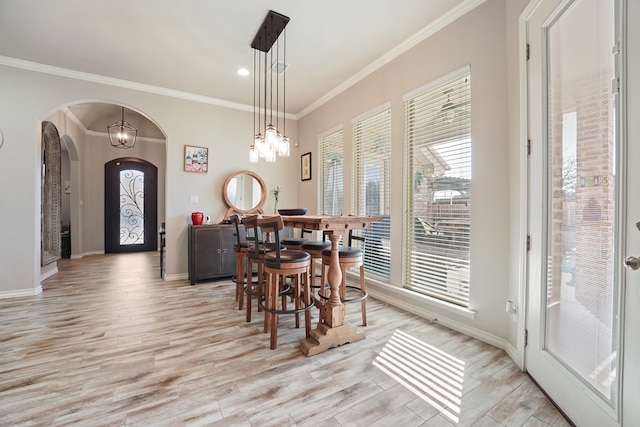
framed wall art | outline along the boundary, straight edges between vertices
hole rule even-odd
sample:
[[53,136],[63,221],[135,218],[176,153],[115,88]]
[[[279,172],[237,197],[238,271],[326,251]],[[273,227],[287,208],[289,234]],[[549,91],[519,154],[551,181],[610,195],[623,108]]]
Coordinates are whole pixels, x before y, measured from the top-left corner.
[[189,172],[204,173],[208,173],[208,148],[204,147],[185,145],[184,154],[184,171]]
[[301,179],[302,181],[311,180],[312,176],[311,152],[307,153],[306,153],[301,156]]

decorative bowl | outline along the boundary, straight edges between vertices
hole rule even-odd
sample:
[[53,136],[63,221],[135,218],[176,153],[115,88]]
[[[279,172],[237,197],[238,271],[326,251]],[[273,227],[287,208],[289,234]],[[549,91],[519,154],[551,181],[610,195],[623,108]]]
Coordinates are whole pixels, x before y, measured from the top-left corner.
[[308,212],[306,208],[296,208],[294,209],[278,209],[278,213],[281,215],[289,216],[300,215],[304,215]]

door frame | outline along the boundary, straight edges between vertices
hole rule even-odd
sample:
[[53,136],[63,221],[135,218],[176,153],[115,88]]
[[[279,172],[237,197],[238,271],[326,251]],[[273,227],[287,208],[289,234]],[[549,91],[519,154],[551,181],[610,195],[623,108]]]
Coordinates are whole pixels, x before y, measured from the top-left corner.
[[[105,173],[104,192],[105,196],[104,215],[104,235],[105,253],[113,253],[147,251],[157,250],[157,194],[158,188],[157,167],[148,161],[138,158],[126,157],[111,160],[105,164]],[[144,243],[137,245],[128,245],[124,246],[119,244],[119,233],[115,224],[119,224],[119,209],[110,209],[111,204],[119,198],[119,192],[115,192],[119,186],[110,185],[110,181],[116,177],[112,174],[119,175],[118,171],[124,168],[137,170],[145,173],[144,188]]]
[[[527,321],[529,301],[529,268],[539,268],[529,263],[528,236],[530,223],[529,186],[531,169],[529,163],[530,120],[529,107],[528,23],[533,14],[545,0],[530,1],[519,17],[519,93],[520,97],[519,128],[519,194],[518,231],[517,242],[519,248],[518,265],[518,307],[523,308],[517,311],[516,364],[526,372],[527,365],[525,348],[527,340]],[[640,135],[639,124],[630,122],[628,117],[633,117],[632,110],[626,107],[630,93],[640,93],[631,89],[632,84],[628,84],[628,76],[633,75],[630,69],[638,69],[640,62],[629,46],[640,47],[640,30],[631,28],[627,23],[634,22],[629,16],[640,17],[640,6],[629,0],[618,0],[615,7],[620,9],[617,16],[620,36],[620,53],[616,66],[620,67],[618,74],[620,78],[619,125],[619,135],[621,150],[620,156],[626,156],[624,151],[630,140],[630,133],[636,136],[636,140]],[[620,372],[617,422],[626,425],[640,420],[640,411],[636,402],[631,401],[640,393],[640,384],[631,384],[624,381],[625,377],[636,378],[640,377],[640,367],[623,359],[621,364],[625,371],[623,376]],[[620,309],[621,316],[620,345],[623,357],[629,342],[631,328],[623,326],[640,321],[640,313],[634,314],[630,308],[632,303],[626,294],[630,289],[635,291],[635,307],[639,307],[640,293],[637,288],[627,288],[631,276],[627,275],[626,284],[624,275],[622,271],[620,296],[619,300],[623,302]],[[640,237],[623,249],[622,254],[640,255]],[[619,172],[621,177],[630,180],[629,169],[623,163]],[[636,223],[632,219],[619,219],[623,227],[629,227]],[[640,337],[633,337],[633,344],[636,356],[640,347]],[[640,102],[636,99],[634,103],[636,112],[640,114]],[[624,201],[620,210],[628,212]],[[630,56],[634,58],[631,65],[627,63]],[[531,243],[544,246],[544,241]],[[635,247],[637,253],[631,253]],[[544,389],[545,383],[539,385]],[[634,360],[637,365],[637,356]],[[637,275],[634,280],[638,282]]]

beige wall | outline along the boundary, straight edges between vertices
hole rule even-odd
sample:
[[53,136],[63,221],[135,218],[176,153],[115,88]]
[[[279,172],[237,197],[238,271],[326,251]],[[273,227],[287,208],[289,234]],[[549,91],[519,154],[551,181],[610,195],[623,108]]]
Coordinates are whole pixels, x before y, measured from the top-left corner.
[[[507,53],[506,12],[504,0],[490,0],[435,34],[311,113],[299,119],[298,126],[302,152],[311,151],[317,160],[317,135],[338,125],[343,125],[345,142],[345,212],[351,212],[351,119],[386,102],[391,102],[392,124],[392,201],[391,206],[392,228],[391,232],[392,248],[391,284],[377,287],[379,293],[408,303],[415,296],[396,292],[402,285],[403,209],[403,184],[404,180],[403,159],[403,95],[466,65],[471,66],[472,92],[472,135],[473,145],[472,186],[471,309],[476,311],[475,319],[446,310],[439,305],[426,302],[412,310],[443,319],[450,319],[451,324],[479,330],[497,337],[507,338],[509,319],[504,309],[509,287],[509,235],[510,213],[509,182],[510,177],[509,154],[509,121],[507,81]],[[300,184],[298,194],[300,205],[316,210],[317,173],[312,180]]]

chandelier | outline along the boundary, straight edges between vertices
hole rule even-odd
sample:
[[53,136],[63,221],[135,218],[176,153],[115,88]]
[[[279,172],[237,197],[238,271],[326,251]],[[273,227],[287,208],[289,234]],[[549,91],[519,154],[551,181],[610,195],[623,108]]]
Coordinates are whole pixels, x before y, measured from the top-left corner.
[[[251,45],[254,50],[254,101],[253,105],[254,121],[254,139],[249,152],[249,159],[251,163],[257,163],[261,157],[268,162],[275,162],[277,156],[284,157],[290,157],[290,142],[285,133],[286,125],[284,116],[283,120],[282,133],[280,129],[279,117],[280,95],[282,91],[283,112],[286,111],[286,33],[285,28],[290,18],[273,11],[269,11],[258,31]],[[280,44],[279,37],[283,31],[283,61],[280,63]],[[274,62],[274,49],[277,53]],[[279,85],[282,79],[282,90]]]
[[130,149],[134,148],[138,130],[136,129],[124,120],[124,107],[122,107],[122,113],[121,120],[107,126],[110,142],[113,147],[124,149]]

